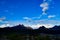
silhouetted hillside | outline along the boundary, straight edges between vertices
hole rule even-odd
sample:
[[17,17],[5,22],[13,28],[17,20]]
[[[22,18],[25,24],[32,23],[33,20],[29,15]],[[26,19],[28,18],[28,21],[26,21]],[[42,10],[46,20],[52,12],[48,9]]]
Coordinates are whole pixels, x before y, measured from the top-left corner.
[[56,30],[60,30],[60,25],[58,26],[56,25],[52,28],[50,29]]
[[33,29],[30,27],[25,27],[24,25],[20,25],[19,23],[19,25],[12,27],[10,27],[0,28],[0,40],[29,40],[27,39],[32,40],[52,40],[52,39],[56,40],[60,40],[60,26],[55,26],[52,28],[48,28],[50,29],[43,27],[45,26],[42,26],[37,29]]
[[42,33],[53,34],[60,34],[60,26],[55,26],[52,28],[48,28],[50,29],[43,27],[45,26],[40,27],[37,29],[33,29],[30,27],[25,27],[24,25],[20,25],[19,23],[19,25],[12,27],[10,27],[0,28],[0,34],[5,34],[12,33],[16,32],[15,33],[28,34],[38,34]]

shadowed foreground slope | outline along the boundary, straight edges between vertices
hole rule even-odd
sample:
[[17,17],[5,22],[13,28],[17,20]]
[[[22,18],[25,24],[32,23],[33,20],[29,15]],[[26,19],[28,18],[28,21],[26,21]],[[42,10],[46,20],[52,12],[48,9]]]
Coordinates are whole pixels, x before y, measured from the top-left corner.
[[12,27],[0,28],[0,40],[60,40],[60,26],[55,26],[52,28],[50,28],[48,29],[43,26],[37,29],[33,29],[29,27],[25,27],[24,25],[19,25]]

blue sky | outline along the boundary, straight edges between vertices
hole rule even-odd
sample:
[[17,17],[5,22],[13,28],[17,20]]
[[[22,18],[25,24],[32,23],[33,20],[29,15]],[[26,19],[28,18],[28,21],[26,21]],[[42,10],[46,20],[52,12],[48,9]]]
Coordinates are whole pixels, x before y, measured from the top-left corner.
[[[44,25],[44,26],[47,26],[48,25],[49,27],[46,28],[49,28],[50,27],[50,25],[56,25],[56,24],[59,25],[60,24],[60,21],[59,20],[60,20],[60,0],[57,1],[57,0],[0,0],[0,27],[2,27],[2,26],[7,26],[8,23],[8,27],[9,25],[17,25],[17,24],[23,24],[27,26],[32,26],[32,28],[36,28],[37,26]],[[33,26],[36,26],[36,27],[33,27]],[[48,24],[46,25],[46,24]],[[36,25],[38,25],[36,26]],[[49,24],[49,25],[48,25]]]

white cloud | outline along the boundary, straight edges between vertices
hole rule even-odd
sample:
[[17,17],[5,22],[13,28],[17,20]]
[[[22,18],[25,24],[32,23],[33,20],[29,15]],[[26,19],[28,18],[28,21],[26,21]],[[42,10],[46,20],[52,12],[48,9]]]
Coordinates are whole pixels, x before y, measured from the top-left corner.
[[55,25],[49,24],[35,24],[37,25],[32,25],[31,27],[36,29],[42,26],[45,26],[47,28],[51,28]]
[[52,18],[56,17],[56,15],[49,15],[48,18]]
[[[5,23],[1,25],[0,24],[0,28],[3,28],[8,26],[12,27],[17,25],[22,24],[28,27],[33,27],[31,28],[36,29],[40,27],[41,26],[45,26],[46,28],[50,28],[54,26],[55,25],[60,25],[60,21],[54,20],[42,19],[44,20],[31,20],[33,21],[26,23],[28,22],[21,20],[23,21],[13,21],[9,23]],[[32,22],[32,23],[31,24],[31,22]]]
[[12,25],[8,24],[2,24],[1,26],[0,24],[0,28],[2,28],[7,27]]
[[39,6],[43,8],[42,10],[44,13],[47,9],[48,11],[48,5],[50,5],[46,2],[43,3]]
[[56,25],[50,24],[44,24],[38,23],[36,24],[24,24],[25,26],[29,26],[33,28],[34,29],[36,29],[42,26],[45,26],[47,28],[51,28],[55,26]]
[[33,19],[28,17],[23,17],[24,20],[29,23],[32,22]]
[[45,15],[48,14],[46,12],[49,8],[50,2],[53,0],[43,0],[43,3],[40,4],[41,9],[42,7],[42,11],[43,13],[41,14]]
[[0,24],[0,28],[3,28],[9,26],[11,27],[13,25],[9,25],[11,24],[10,21],[5,21],[6,17],[0,17],[0,23],[3,23],[1,24]]
[[27,26],[29,26],[33,28],[34,29],[36,29],[40,27],[41,26],[45,26],[47,28],[51,28],[56,25],[60,25],[60,21],[54,20],[49,20],[46,19],[42,20],[33,20],[32,23],[26,23],[26,21],[24,25]]
[[47,11],[49,7],[49,3],[47,2],[45,2],[45,0],[44,1],[41,5],[40,3],[40,7],[42,8],[43,13],[41,14],[46,14],[46,9]]
[[32,19],[28,17],[23,17],[23,19],[30,20]]

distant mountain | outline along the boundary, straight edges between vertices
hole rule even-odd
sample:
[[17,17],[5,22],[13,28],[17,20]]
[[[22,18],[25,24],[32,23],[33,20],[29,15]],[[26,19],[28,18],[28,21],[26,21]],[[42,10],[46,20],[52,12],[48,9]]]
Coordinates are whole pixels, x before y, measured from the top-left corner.
[[35,30],[39,32],[37,33],[42,33],[53,34],[60,34],[60,26],[55,26],[52,28],[46,28],[43,26],[41,27],[40,27],[37,29]]
[[17,33],[26,34],[32,33],[30,32],[34,30],[30,27],[26,27],[23,25],[19,25],[21,24],[14,26],[15,27],[10,27],[0,28],[0,32],[1,34],[4,33],[2,34],[11,33],[15,33],[13,32]]
[[41,27],[39,27],[38,30],[43,30],[47,29],[43,26]]
[[42,26],[37,29],[33,29],[30,27],[26,27],[23,25],[19,25],[21,24],[14,26],[15,27],[10,27],[0,28],[0,34],[4,34],[8,33],[6,34],[11,33],[15,33],[28,34],[34,34],[32,35],[37,34],[43,33],[52,34],[60,34],[60,26],[55,26],[52,28],[46,28],[43,26]]
[[60,24],[59,26],[55,25],[52,29],[51,27],[51,30],[60,30]]

